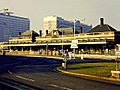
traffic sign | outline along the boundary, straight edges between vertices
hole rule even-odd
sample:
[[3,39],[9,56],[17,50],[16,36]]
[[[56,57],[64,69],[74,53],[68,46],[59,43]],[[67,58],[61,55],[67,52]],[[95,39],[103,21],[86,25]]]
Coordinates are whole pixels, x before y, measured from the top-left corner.
[[72,40],[71,47],[69,48],[78,48],[77,43],[78,45],[78,40]]
[[77,44],[71,44],[71,47],[69,48],[78,48]]
[[72,40],[72,44],[78,44],[78,40]]

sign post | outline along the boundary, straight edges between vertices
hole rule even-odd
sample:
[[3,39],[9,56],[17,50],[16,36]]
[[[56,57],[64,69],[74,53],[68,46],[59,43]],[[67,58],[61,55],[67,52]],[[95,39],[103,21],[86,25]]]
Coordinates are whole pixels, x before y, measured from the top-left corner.
[[73,50],[74,56],[74,60],[75,58],[75,49],[78,48],[77,43],[78,45],[78,40],[72,40],[71,47]]

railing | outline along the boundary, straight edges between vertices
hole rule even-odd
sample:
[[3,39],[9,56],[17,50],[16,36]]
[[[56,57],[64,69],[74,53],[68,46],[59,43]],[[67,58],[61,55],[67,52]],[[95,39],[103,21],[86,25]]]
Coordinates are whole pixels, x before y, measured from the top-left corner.
[[[46,44],[59,43],[72,43],[72,41],[70,40],[66,40],[64,41],[49,41],[35,42],[34,43],[28,42],[20,42],[10,43],[6,43],[2,46],[6,45],[10,44],[8,45],[21,44]],[[81,43],[87,42],[85,43],[90,42],[107,42],[107,40],[95,40],[91,41],[87,40],[81,40],[83,41],[79,40],[81,41],[78,40],[78,44]],[[112,40],[111,39],[111,41],[112,41]]]
[[57,37],[56,38],[52,37],[36,37],[36,40],[37,42],[47,40],[45,41],[50,40],[60,40],[64,39],[68,40],[77,39],[88,39],[89,38],[94,39],[98,38],[98,39],[102,38],[107,39],[107,38],[111,39],[115,39],[114,38],[115,35],[114,32],[99,32],[95,33],[87,33],[79,34],[75,34],[75,38],[73,34],[67,35],[62,35],[64,36],[60,35]]

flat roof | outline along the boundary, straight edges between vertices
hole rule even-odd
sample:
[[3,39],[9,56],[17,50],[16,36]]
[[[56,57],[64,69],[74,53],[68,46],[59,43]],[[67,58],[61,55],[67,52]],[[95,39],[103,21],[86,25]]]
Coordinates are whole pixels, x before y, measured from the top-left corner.
[[22,17],[18,16],[8,15],[6,15],[2,13],[0,13],[0,15],[8,17],[18,18],[21,19],[25,19],[29,20],[29,18]]

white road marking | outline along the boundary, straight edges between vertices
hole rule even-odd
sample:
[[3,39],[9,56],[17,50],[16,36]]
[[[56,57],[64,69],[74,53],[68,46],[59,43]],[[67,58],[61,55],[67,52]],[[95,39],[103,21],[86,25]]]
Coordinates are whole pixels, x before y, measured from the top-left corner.
[[[35,80],[23,77],[21,76],[17,75],[14,77],[20,78],[25,80],[34,82]],[[8,73],[12,75],[13,73],[12,72],[8,70]]]
[[9,75],[10,74],[14,74],[12,72],[8,70]]
[[65,87],[60,86],[53,84],[48,84],[53,87],[58,88],[65,90],[73,90],[73,89]]
[[29,81],[35,82],[35,80],[28,78],[23,77],[18,75],[15,76],[18,78],[19,78]]

